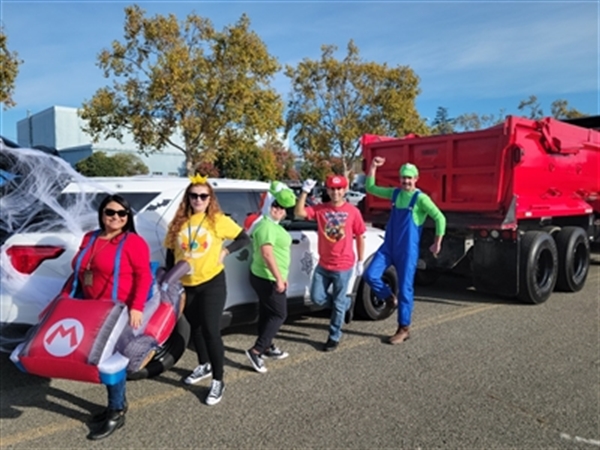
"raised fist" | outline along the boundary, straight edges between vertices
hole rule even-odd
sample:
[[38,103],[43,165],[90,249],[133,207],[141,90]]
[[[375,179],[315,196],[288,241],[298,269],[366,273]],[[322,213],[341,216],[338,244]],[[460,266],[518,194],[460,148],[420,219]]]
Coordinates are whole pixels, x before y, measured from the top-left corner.
[[379,156],[375,156],[377,157],[374,157],[371,164],[375,167],[379,167],[383,165],[385,162],[385,158]]

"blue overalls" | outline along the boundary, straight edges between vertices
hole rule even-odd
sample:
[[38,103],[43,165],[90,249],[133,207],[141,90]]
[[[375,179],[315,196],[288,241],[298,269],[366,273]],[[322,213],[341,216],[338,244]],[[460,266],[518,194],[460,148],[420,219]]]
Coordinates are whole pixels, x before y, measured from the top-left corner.
[[398,282],[398,322],[400,326],[410,326],[414,300],[414,280],[419,254],[419,246],[422,227],[414,223],[412,212],[420,192],[416,190],[407,208],[396,208],[396,201],[401,189],[395,189],[392,196],[392,202],[391,215],[386,226],[386,231],[383,244],[376,252],[363,277],[378,298],[383,299],[389,298],[392,293],[388,285],[383,282],[382,277],[386,269],[392,264],[396,269]]

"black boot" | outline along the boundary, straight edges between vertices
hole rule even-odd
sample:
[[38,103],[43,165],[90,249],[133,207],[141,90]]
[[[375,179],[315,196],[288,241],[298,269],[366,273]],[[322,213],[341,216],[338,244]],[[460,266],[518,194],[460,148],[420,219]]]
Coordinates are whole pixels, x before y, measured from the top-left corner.
[[92,440],[98,440],[103,439],[111,435],[115,431],[120,428],[124,426],[125,422],[125,410],[108,410],[106,419],[100,427],[96,430],[90,433],[87,437]]
[[[90,418],[90,423],[95,423],[104,422],[107,418],[109,410],[108,407],[101,412],[94,415]],[[123,413],[125,414],[128,410],[128,403],[126,399],[124,403]]]

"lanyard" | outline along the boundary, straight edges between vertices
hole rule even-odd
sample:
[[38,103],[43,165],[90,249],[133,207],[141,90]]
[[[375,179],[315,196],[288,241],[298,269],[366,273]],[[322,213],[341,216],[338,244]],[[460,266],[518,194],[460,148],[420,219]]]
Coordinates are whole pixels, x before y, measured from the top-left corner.
[[[83,257],[88,250],[93,246],[96,239],[99,235],[101,230],[97,230],[92,236],[88,244],[81,252],[75,264],[74,277],[70,297],[74,298],[77,289],[79,273]],[[122,247],[128,234],[127,231],[118,245],[115,257],[113,276],[113,283],[112,298],[115,302],[117,300],[118,286]]]
[[192,247],[192,242],[196,242],[195,241],[200,230],[206,217],[206,212],[200,223],[197,227],[194,236],[192,240],[191,231],[191,223],[188,224],[188,251],[191,255],[192,250],[194,250]]

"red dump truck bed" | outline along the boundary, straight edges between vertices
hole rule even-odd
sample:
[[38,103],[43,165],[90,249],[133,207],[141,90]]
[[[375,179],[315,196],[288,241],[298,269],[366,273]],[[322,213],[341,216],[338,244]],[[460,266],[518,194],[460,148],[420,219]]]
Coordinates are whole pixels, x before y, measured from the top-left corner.
[[[375,155],[386,158],[385,164],[378,169],[376,183],[381,186],[399,186],[398,170],[403,163],[412,162],[418,166],[420,173],[418,187],[430,196],[443,212],[456,216],[467,215],[480,218],[487,223],[499,221],[506,227],[515,227],[517,220],[564,216],[584,215],[600,211],[600,131],[580,127],[549,118],[537,121],[509,115],[503,124],[485,130],[424,137],[393,138],[370,135],[362,136],[362,148],[366,169]],[[364,215],[369,219],[386,215],[389,210],[389,201],[366,195]],[[476,219],[471,225],[478,227]],[[510,211],[510,220],[506,220]]]

